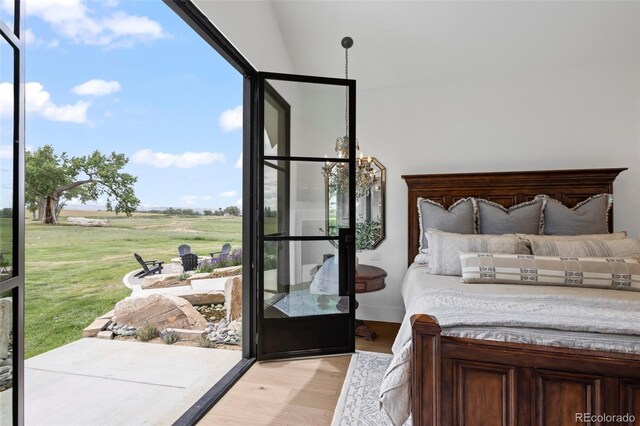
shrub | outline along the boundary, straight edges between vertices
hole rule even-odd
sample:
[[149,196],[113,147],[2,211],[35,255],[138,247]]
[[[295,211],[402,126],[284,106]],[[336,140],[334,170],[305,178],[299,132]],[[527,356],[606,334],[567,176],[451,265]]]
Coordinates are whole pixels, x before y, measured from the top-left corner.
[[166,331],[160,335],[162,339],[165,344],[172,344],[176,343],[179,339],[180,338],[179,333],[173,330],[169,330],[171,331]]
[[211,348],[215,347],[215,343],[209,339],[206,335],[202,335],[198,340],[198,346],[205,348]]
[[179,281],[184,281],[189,279],[190,278],[190,274],[187,272],[182,272],[178,277]]
[[138,339],[145,342],[153,339],[159,336],[159,332],[156,326],[152,324],[146,323],[136,331],[136,335]]
[[213,272],[215,269],[227,267],[242,265],[242,249],[238,248],[233,250],[225,259],[218,259],[216,258],[206,259],[202,261],[196,270],[196,272],[201,273],[205,272],[206,273]]

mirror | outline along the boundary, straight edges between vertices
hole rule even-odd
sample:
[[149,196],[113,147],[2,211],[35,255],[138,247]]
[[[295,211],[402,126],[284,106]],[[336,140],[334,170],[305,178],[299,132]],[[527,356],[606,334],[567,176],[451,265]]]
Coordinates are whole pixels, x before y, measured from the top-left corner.
[[[374,157],[363,158],[362,153],[356,161],[356,247],[357,251],[374,249],[385,239],[385,202],[386,180],[386,168]],[[347,180],[346,176],[348,170],[343,163],[325,163],[325,190],[327,199],[326,204],[326,227],[325,231],[327,235],[337,235],[338,224],[342,223],[345,215],[348,210],[348,191],[345,187]]]

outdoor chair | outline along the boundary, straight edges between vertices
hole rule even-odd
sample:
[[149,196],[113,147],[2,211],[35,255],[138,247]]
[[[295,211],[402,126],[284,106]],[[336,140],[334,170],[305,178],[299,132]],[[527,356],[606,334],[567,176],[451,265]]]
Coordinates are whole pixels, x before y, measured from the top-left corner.
[[149,261],[144,261],[138,253],[133,253],[135,258],[141,266],[142,270],[135,274],[134,276],[139,278],[143,278],[149,275],[152,275],[156,273],[161,273],[163,266],[162,267],[163,262],[157,260]]
[[228,256],[231,250],[231,244],[227,243],[225,243],[219,252],[213,252],[209,253],[213,260],[221,261],[225,260]]
[[180,257],[188,253],[191,253],[191,248],[190,246],[186,244],[183,244],[178,247],[178,252]]
[[186,272],[191,271],[196,269],[198,265],[198,256],[194,253],[187,253],[181,256],[182,261],[183,271]]

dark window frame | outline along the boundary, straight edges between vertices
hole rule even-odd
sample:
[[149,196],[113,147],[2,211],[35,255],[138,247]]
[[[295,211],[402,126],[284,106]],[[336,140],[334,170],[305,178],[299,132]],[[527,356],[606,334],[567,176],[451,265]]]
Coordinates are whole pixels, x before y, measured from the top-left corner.
[[24,422],[24,278],[24,171],[24,133],[25,119],[24,96],[25,71],[24,64],[24,53],[25,43],[21,36],[25,13],[25,2],[21,0],[14,0],[15,5],[13,30],[0,20],[0,36],[3,42],[7,42],[13,50],[13,89],[14,93],[13,140],[13,214],[12,231],[13,237],[12,268],[13,276],[4,281],[0,282],[0,293],[11,292],[13,311],[13,371],[12,400],[12,424],[21,426]]

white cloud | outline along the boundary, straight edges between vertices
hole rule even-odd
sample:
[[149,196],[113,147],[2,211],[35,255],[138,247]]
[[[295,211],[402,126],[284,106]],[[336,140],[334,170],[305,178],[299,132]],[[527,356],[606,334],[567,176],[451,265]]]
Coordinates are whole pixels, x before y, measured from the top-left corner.
[[242,201],[243,201],[241,197],[240,199],[239,199],[236,201],[236,205],[241,208],[242,206]]
[[237,196],[237,191],[226,191],[219,194],[221,195],[219,196],[227,198],[229,197],[233,197]]
[[185,169],[210,164],[216,162],[224,162],[225,157],[223,153],[211,152],[192,152],[188,151],[180,154],[174,154],[162,152],[155,152],[149,149],[144,149],[138,151],[133,154],[132,159],[134,163],[153,166],[159,168],[176,167]]
[[44,46],[48,48],[55,48],[59,46],[59,40],[54,40],[46,41],[46,40],[35,35],[35,33],[30,29],[26,29],[24,33],[24,40],[28,48],[29,47],[37,47]]
[[[36,0],[26,2],[27,15],[36,16],[50,24],[53,30],[77,43],[83,44],[115,47],[130,46],[138,42],[156,40],[167,36],[159,23],[144,16],[129,15],[120,11],[113,11],[109,17],[95,17],[95,7],[89,8],[86,0]],[[13,0],[0,0],[2,8],[8,11],[12,6]],[[111,8],[117,6],[117,2],[110,0],[104,6]],[[90,6],[98,5],[94,3]]]
[[107,81],[100,79],[93,79],[72,88],[72,92],[79,95],[102,96],[116,92],[119,92],[121,89],[121,84],[117,81]]
[[182,204],[186,206],[191,206],[195,205],[198,201],[208,201],[212,199],[212,197],[208,195],[203,196],[193,195],[185,195],[181,197]]
[[243,120],[243,107],[240,105],[233,109],[226,110],[220,115],[218,120],[220,127],[224,132],[228,132],[242,128]]
[[241,152],[239,157],[235,164],[234,168],[237,169],[242,169],[243,167],[243,153]]
[[[51,99],[50,93],[46,91],[41,83],[37,82],[30,82],[25,85],[25,96],[26,112],[28,116],[39,115],[44,118],[51,121],[78,123],[83,123],[87,122],[87,111],[91,104],[89,101],[79,101],[74,104],[66,104],[56,105]],[[6,117],[10,115],[12,110],[13,96],[13,87],[12,83],[5,82],[0,84],[0,117]]]

